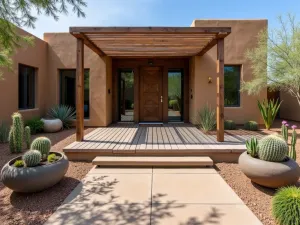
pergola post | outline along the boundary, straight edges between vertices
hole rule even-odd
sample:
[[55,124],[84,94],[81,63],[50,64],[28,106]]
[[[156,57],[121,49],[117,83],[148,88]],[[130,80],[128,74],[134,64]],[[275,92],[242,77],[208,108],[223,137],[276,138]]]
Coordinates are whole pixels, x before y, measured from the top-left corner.
[[221,38],[217,40],[217,141],[222,142],[224,142],[224,38]]
[[80,38],[77,38],[77,49],[76,76],[76,141],[81,141],[83,140],[84,132],[84,40]]

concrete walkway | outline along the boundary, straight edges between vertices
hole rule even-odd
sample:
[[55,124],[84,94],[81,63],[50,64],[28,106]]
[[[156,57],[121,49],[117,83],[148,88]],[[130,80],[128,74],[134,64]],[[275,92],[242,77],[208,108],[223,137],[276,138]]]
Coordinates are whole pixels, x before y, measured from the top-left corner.
[[86,177],[67,198],[64,203],[48,220],[47,225],[61,225],[65,224],[72,225],[98,224],[109,225],[123,225],[127,224],[142,225],[146,224],[157,225],[207,225],[211,224],[230,225],[263,225],[213,168],[191,168],[173,169],[151,168],[93,168]]

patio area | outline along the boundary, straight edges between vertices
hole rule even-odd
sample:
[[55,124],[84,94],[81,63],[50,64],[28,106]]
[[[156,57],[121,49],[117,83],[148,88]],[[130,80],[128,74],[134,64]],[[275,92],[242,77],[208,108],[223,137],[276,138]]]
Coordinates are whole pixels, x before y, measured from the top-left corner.
[[180,155],[209,156],[215,161],[225,160],[236,161],[239,154],[245,150],[245,141],[253,136],[261,137],[264,133],[245,131],[234,134],[225,131],[225,142],[218,142],[215,134],[205,134],[191,124],[186,123],[166,124],[154,126],[155,125],[140,125],[132,123],[118,123],[104,128],[98,128],[84,137],[83,141],[73,143],[64,148],[64,152],[73,160],[78,159],[85,159],[92,160],[94,157],[102,155],[114,155],[118,154],[135,155],[158,155],[171,156]]

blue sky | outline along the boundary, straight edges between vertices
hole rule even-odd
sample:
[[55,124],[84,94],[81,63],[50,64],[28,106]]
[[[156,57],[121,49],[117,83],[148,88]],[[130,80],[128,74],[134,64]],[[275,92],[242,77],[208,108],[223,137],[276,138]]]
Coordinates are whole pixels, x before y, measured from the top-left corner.
[[295,14],[300,22],[300,0],[238,0],[148,0],[86,0],[88,5],[84,10],[87,16],[86,18],[78,18],[73,14],[71,8],[67,16],[61,15],[59,21],[54,21],[51,17],[39,16],[35,29],[23,28],[42,39],[44,32],[68,32],[69,26],[189,26],[194,19],[260,19],[265,18],[269,20],[269,27],[277,27],[277,16],[285,14],[289,12]]

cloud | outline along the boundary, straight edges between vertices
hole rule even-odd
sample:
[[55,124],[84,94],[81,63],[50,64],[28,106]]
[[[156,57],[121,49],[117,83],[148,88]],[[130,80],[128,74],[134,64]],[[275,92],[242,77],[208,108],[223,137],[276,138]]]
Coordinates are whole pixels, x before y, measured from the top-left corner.
[[83,9],[86,14],[86,18],[78,18],[72,11],[70,6],[68,15],[60,15],[59,20],[55,21],[53,18],[42,15],[37,15],[38,19],[35,25],[35,29],[24,27],[22,28],[40,38],[43,38],[43,33],[48,32],[68,32],[70,26],[148,26],[151,24],[152,14],[153,10],[155,10],[155,5],[157,0],[87,0],[88,7]]

